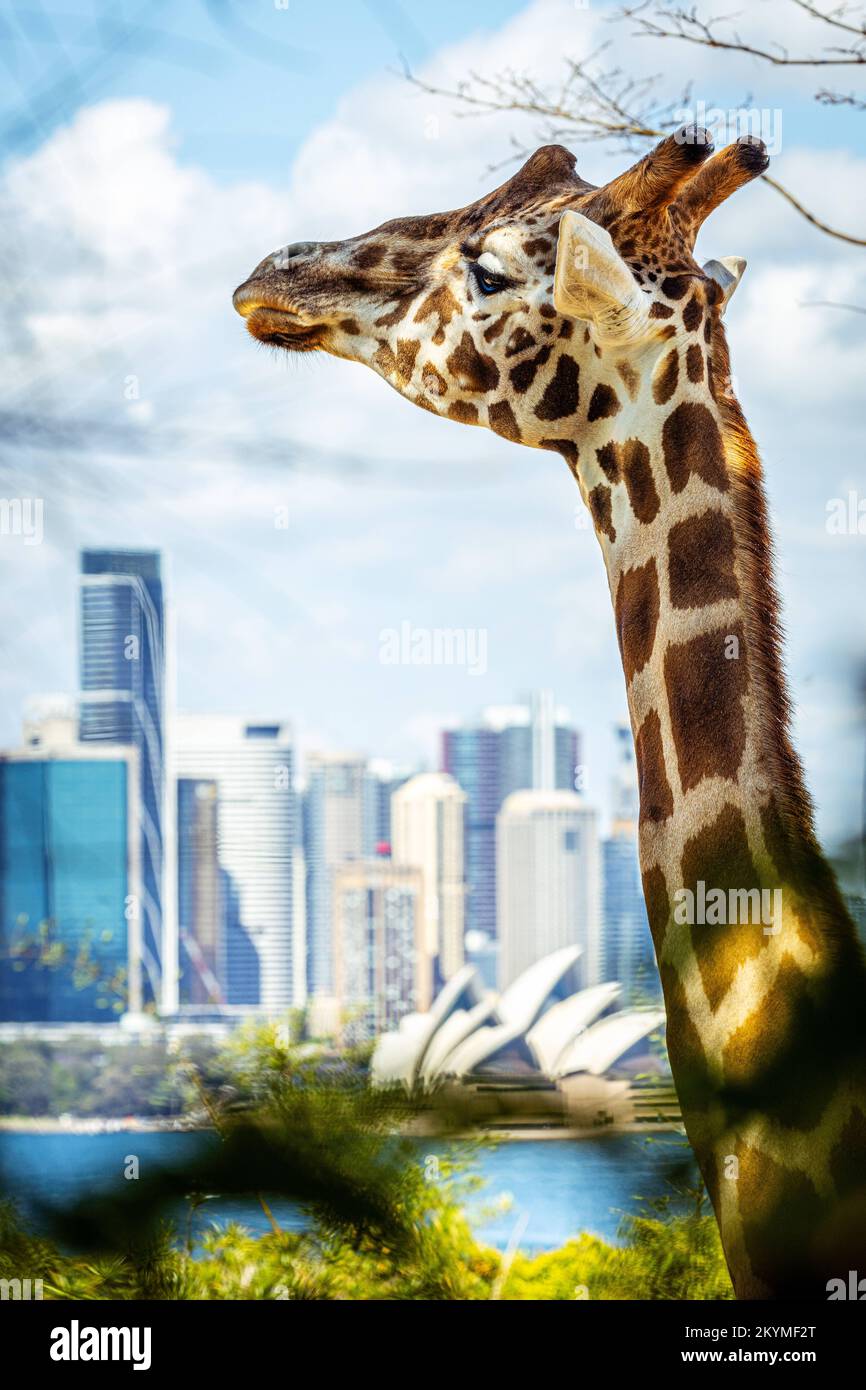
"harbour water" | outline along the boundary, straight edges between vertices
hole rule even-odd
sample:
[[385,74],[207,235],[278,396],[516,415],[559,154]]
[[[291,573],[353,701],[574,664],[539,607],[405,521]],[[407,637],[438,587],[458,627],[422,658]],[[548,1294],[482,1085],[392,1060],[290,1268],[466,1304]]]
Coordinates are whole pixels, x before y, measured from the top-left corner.
[[[624,1213],[648,1212],[647,1201],[670,1196],[672,1211],[685,1208],[672,1183],[672,1169],[687,1158],[686,1142],[676,1134],[661,1135],[617,1134],[571,1141],[564,1139],[501,1141],[475,1149],[471,1169],[484,1181],[481,1190],[469,1198],[466,1209],[480,1240],[503,1249],[516,1234],[522,1248],[529,1250],[553,1249],[586,1230],[614,1242]],[[126,1183],[123,1173],[129,1155],[137,1155],[142,1171],[155,1164],[177,1165],[211,1138],[196,1132],[25,1133],[0,1132],[0,1183],[4,1197],[15,1199],[25,1216],[32,1216],[38,1202],[65,1204]],[[238,1221],[257,1234],[267,1230],[266,1218],[256,1200],[214,1197],[196,1212],[194,1231],[200,1232],[211,1222]],[[301,1230],[306,1226],[305,1213],[295,1204],[278,1198],[272,1204],[275,1217],[284,1229]],[[437,1161],[453,1152],[448,1144],[418,1140],[419,1162],[435,1180]]]

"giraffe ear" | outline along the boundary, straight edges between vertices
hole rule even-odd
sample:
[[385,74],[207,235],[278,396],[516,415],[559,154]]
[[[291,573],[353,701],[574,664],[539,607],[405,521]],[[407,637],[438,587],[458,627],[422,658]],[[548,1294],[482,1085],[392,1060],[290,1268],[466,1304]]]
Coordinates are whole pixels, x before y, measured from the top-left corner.
[[704,274],[713,279],[723,290],[722,312],[724,312],[730,299],[737,288],[745,270],[747,263],[744,258],[736,257],[725,257],[720,259],[708,261],[703,267]]
[[630,270],[617,251],[607,230],[575,210],[566,210],[560,219],[553,295],[554,307],[563,315],[581,319],[592,325],[596,338],[600,343],[625,345],[644,337],[651,328],[648,297],[641,291]]

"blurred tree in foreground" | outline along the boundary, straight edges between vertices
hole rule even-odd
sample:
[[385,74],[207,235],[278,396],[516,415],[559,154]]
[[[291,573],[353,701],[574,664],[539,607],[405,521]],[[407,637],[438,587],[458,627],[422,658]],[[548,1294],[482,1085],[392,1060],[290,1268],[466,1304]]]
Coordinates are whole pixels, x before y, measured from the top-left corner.
[[[0,1207],[0,1278],[42,1280],[44,1297],[56,1299],[227,1299],[424,1300],[731,1297],[715,1223],[696,1201],[691,1215],[666,1220],[666,1213],[624,1219],[621,1246],[615,1247],[586,1234],[544,1255],[501,1254],[477,1241],[464,1209],[482,1186],[470,1163],[478,1143],[453,1141],[432,1167],[406,1131],[414,1109],[407,1097],[372,1091],[357,1071],[303,1051],[272,1028],[236,1039],[232,1090],[209,1093],[189,1062],[191,1084],[199,1087],[219,1139],[184,1164],[143,1170],[137,1182],[120,1181],[68,1209],[42,1204],[31,1231],[8,1203]],[[272,1232],[257,1238],[240,1225],[201,1224],[201,1213],[209,1194],[259,1197]],[[275,1196],[291,1198],[302,1210],[307,1227],[302,1233],[282,1231],[269,1205]]]

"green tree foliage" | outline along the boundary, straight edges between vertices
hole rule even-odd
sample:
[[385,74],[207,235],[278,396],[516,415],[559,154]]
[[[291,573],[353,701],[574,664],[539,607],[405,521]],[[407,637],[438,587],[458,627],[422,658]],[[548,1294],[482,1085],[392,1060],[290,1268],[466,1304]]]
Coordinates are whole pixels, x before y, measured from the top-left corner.
[[[698,1194],[688,1217],[669,1218],[663,1204],[644,1217],[625,1219],[618,1247],[585,1234],[553,1252],[505,1256],[477,1241],[465,1211],[482,1186],[472,1167],[478,1144],[452,1140],[433,1165],[408,1133],[415,1110],[408,1098],[372,1091],[357,1068],[289,1041],[286,1030],[261,1029],[238,1036],[217,1066],[207,1052],[177,1059],[172,1085],[198,1098],[219,1138],[179,1166],[151,1170],[112,1194],[65,1210],[42,1209],[29,1230],[8,1204],[0,1208],[0,1278],[42,1279],[44,1297],[53,1299],[510,1300],[731,1297],[714,1220],[703,1214]],[[207,1219],[208,1194],[258,1197],[271,1222],[271,1233],[258,1237],[239,1225],[220,1226]],[[274,1197],[290,1197],[303,1215],[304,1231],[283,1231],[271,1213]],[[203,1070],[213,1064],[215,1077],[232,1079],[210,1087]],[[42,1086],[50,1062],[42,1056]]]

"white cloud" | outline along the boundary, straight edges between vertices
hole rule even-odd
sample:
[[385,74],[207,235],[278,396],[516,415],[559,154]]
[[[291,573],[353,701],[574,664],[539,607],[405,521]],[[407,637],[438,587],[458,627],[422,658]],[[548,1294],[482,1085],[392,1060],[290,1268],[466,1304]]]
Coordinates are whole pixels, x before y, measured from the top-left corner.
[[[11,347],[3,390],[5,408],[49,410],[137,430],[145,443],[179,428],[190,430],[186,445],[55,458],[44,482],[50,507],[47,539],[71,575],[74,547],[94,540],[158,544],[174,554],[183,702],[192,706],[269,708],[311,723],[337,741],[404,758],[414,737],[430,748],[436,707],[464,713],[488,699],[499,703],[532,684],[555,686],[596,745],[624,704],[601,563],[591,534],[573,534],[576,491],[564,471],[481,431],[447,425],[402,402],[372,373],[334,361],[292,362],[252,347],[230,307],[230,291],[269,250],[294,238],[348,236],[391,216],[454,206],[477,197],[492,180],[483,170],[507,156],[512,132],[533,142],[532,124],[504,115],[469,121],[393,76],[349,91],[300,149],[288,188],[255,180],[227,186],[184,160],[167,108],[144,99],[86,107],[28,158],[7,164],[0,186],[0,215],[10,232]],[[814,573],[815,546],[801,543],[797,528],[824,525],[815,453],[831,436],[842,456],[831,486],[852,471],[843,427],[859,404],[866,360],[861,316],[799,308],[809,298],[865,300],[861,251],[821,237],[766,188],[744,190],[714,216],[700,239],[703,255],[747,254],[752,264],[729,314],[734,365],[748,409],[763,425],[774,503],[784,520],[783,579],[791,592],[800,670],[834,624],[841,646],[852,643],[851,612],[839,599],[840,563]],[[698,48],[630,39],[608,27],[604,8],[578,9],[567,0],[538,0],[505,24],[447,48],[422,71],[427,80],[450,87],[472,70],[489,76],[510,67],[555,82],[565,54],[578,57],[614,37],[616,61],[640,71],[664,69],[672,98],[692,78],[697,96],[731,103],[748,90],[785,114],[785,138],[777,173],[835,225],[855,227],[866,222],[866,166],[851,150],[806,148],[793,141],[787,106],[809,92],[804,76],[737,59],[725,65]],[[378,627],[405,613],[434,615],[460,599],[466,625],[484,619],[491,627],[491,674],[477,683],[445,671],[383,683],[370,651]],[[9,698],[74,667],[74,596],[57,612],[57,565],[44,564],[2,591],[0,618],[12,644]],[[300,471],[257,460],[257,442],[300,441]],[[597,182],[622,166],[623,159],[583,145],[579,168]],[[816,770],[832,786],[830,736],[818,720],[809,727]],[[37,655],[16,617],[22,606],[46,612]],[[748,13],[755,34],[766,32],[781,10],[777,0]],[[806,39],[802,19],[784,4],[791,46]],[[242,456],[228,459],[219,446],[224,435],[243,441]],[[315,461],[330,448],[343,458],[318,474]],[[272,525],[277,505],[289,507],[288,531]],[[369,473],[352,472],[353,453],[374,460]]]

